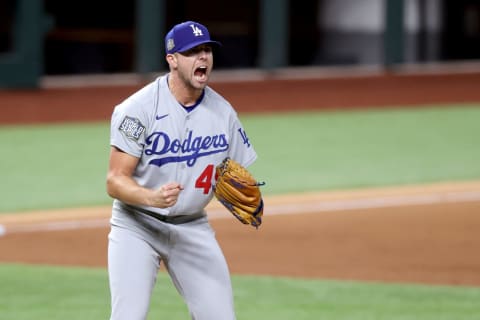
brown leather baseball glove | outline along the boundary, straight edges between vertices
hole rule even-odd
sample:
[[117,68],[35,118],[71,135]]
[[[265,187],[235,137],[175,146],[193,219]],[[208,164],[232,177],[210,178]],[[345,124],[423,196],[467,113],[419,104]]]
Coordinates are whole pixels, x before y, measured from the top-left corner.
[[236,218],[244,224],[249,224],[257,228],[261,225],[263,213],[263,200],[259,186],[265,185],[256,181],[249,171],[237,162],[230,158],[226,158],[223,162],[216,167],[216,173],[217,179],[216,184],[213,188],[214,195]]

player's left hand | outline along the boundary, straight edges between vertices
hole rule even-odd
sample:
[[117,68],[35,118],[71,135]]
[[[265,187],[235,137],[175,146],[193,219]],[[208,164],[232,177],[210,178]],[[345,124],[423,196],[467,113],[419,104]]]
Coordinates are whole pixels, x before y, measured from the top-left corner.
[[257,228],[261,225],[263,213],[263,201],[259,187],[265,183],[258,183],[248,170],[237,162],[227,157],[216,169],[216,174],[218,177],[216,184],[213,189],[215,197],[241,222],[245,224],[249,224]]

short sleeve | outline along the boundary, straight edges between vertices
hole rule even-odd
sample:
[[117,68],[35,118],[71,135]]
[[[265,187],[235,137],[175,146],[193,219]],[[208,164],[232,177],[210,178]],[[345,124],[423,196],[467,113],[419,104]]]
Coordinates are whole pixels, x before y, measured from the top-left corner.
[[145,143],[146,119],[142,119],[140,112],[131,105],[119,105],[114,110],[111,120],[110,145],[118,148],[123,151],[136,157],[141,157]]

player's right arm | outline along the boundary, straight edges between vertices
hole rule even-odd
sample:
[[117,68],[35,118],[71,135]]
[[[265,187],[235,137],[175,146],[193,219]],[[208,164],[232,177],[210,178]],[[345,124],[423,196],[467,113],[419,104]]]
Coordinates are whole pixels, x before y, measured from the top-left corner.
[[164,185],[156,190],[145,188],[139,185],[132,177],[134,171],[140,159],[122,151],[112,145],[111,149],[108,172],[106,182],[107,193],[112,197],[130,205],[140,205],[163,208],[171,207],[176,203],[179,193],[183,188],[179,183],[173,182]]

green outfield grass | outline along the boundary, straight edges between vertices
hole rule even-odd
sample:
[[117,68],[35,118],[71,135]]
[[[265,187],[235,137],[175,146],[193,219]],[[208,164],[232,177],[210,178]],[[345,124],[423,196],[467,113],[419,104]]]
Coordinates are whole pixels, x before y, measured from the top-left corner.
[[[436,182],[450,180],[480,179],[480,105],[461,106],[338,112],[304,112],[268,115],[242,116],[247,132],[259,155],[259,160],[250,168],[258,178],[267,182],[263,189],[265,194],[311,191]],[[109,127],[107,123],[0,127],[0,143],[2,147],[0,193],[4,197],[0,203],[0,212],[110,204],[110,200],[105,193],[105,180],[109,149]]]
[[480,179],[480,106],[456,106],[437,108],[402,109],[315,113],[301,113],[247,118],[245,122],[253,141],[257,142],[260,159],[252,169],[257,176],[264,176],[269,183],[265,190],[276,193],[355,188],[424,183],[452,180]]
[[[330,281],[264,277],[233,276],[233,282],[238,320],[292,320],[307,320],[320,319],[339,320],[343,319],[368,320],[472,320],[480,318],[480,288],[370,283],[361,283],[345,281]],[[0,265],[1,286],[0,313],[2,319],[29,320],[64,320],[109,319],[109,301],[108,280],[106,270],[98,269],[49,267],[16,265]],[[149,319],[189,319],[186,308],[167,275],[160,272],[153,296]]]

